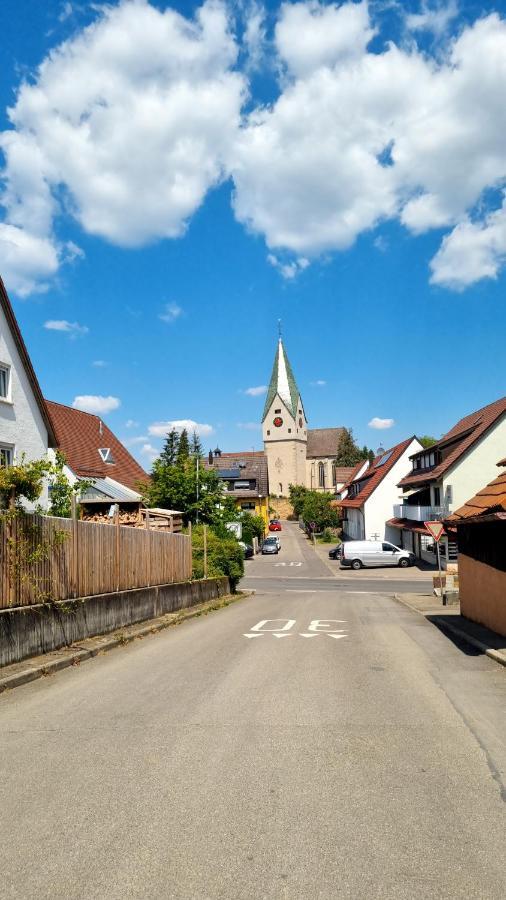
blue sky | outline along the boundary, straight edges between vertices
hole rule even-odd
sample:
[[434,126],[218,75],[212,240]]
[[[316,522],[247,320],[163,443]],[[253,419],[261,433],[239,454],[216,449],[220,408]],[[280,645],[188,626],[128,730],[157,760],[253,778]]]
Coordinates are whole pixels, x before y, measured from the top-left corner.
[[[505,394],[505,305],[506,213],[502,202],[505,177],[506,10],[503,3],[348,3],[340,6],[309,4],[261,6],[182,3],[171,8],[198,25],[167,17],[168,3],[122,3],[101,14],[95,4],[4,0],[0,13],[3,71],[0,95],[4,188],[0,210],[0,266],[44,393],[50,399],[104,411],[105,420],[147,467],[160,442],[161,423],[190,420],[202,425],[203,444],[228,450],[260,448],[263,396],[245,391],[268,384],[281,317],[285,342],[312,427],[347,425],[361,444],[389,446],[411,433],[440,435],[461,416]],[[394,421],[387,429],[369,427],[374,418]]]

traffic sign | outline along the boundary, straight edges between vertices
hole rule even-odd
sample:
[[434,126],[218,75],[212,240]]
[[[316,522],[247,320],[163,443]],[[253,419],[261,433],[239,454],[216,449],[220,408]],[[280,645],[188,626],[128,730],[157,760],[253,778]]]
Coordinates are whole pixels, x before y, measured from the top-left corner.
[[439,542],[444,532],[444,526],[442,522],[438,521],[431,521],[427,522],[424,522],[424,526],[431,535],[436,542]]

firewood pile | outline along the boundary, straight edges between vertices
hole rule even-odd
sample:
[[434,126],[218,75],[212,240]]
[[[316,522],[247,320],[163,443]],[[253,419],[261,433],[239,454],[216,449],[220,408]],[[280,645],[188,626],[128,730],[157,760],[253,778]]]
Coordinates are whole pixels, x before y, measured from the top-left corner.
[[[131,511],[120,510],[119,515],[119,525],[143,529],[146,529],[146,519],[145,515],[140,515],[137,510]],[[112,525],[116,524],[116,517],[112,517],[108,515],[108,511],[99,511],[93,512],[83,509],[81,515],[81,519],[85,521]],[[171,532],[171,522],[169,517],[158,516],[154,514],[150,514],[149,519],[149,529],[167,532]],[[180,517],[173,517],[173,531],[178,533],[181,529],[181,521]]]

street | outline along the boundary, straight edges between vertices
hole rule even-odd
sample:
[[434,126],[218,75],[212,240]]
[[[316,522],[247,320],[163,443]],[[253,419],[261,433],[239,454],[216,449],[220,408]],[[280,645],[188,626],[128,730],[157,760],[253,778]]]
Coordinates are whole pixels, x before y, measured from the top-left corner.
[[159,898],[249,900],[261,898],[503,898],[506,893],[506,671],[483,656],[459,648],[422,617],[391,599],[395,590],[427,590],[431,576],[412,570],[343,572],[317,555],[294,524],[281,532],[282,553],[249,561],[243,587],[258,592],[224,609],[114,651],[85,664],[6,693],[0,699],[1,898]]

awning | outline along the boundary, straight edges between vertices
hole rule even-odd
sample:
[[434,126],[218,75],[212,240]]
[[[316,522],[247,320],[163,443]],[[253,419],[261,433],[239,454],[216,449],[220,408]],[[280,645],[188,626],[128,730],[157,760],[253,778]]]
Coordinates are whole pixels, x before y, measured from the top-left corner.
[[392,518],[386,522],[386,524],[396,529],[409,531],[429,536],[429,532],[425,528],[423,524],[415,520]]

